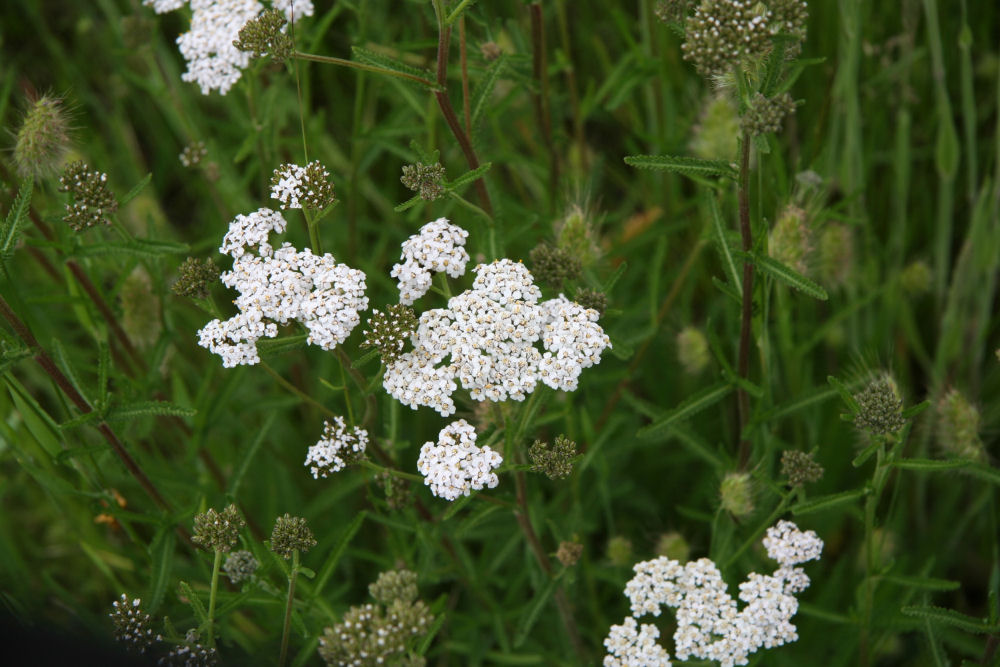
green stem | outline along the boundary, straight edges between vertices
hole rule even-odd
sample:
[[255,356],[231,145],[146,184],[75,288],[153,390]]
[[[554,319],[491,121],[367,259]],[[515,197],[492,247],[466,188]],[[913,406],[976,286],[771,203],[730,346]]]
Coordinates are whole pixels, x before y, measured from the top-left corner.
[[[423,483],[424,478],[418,474],[408,473],[385,466],[383,466],[368,460],[362,460],[360,466],[378,473],[386,473],[402,479]],[[475,496],[479,497],[480,493]]]
[[292,54],[294,58],[303,60],[337,65],[359,70],[373,72],[385,75],[409,80],[434,89],[438,87],[434,82],[422,77],[381,67],[335,57],[310,54],[296,51]]
[[207,624],[207,639],[210,647],[215,647],[214,620],[214,615],[217,597],[219,572],[221,567],[223,551],[216,548],[214,558],[209,601]]
[[297,576],[299,568],[299,551],[294,549],[292,559],[292,566],[289,576],[289,583],[286,604],[281,645],[280,654],[278,663],[279,667],[284,667],[287,661],[288,646],[290,631],[292,610]]
[[[745,380],[749,375],[749,359],[752,317],[753,265],[751,261],[744,261],[743,272],[742,312],[738,364],[738,376]],[[742,139],[738,199],[740,228],[743,253],[750,253],[752,249],[752,241],[749,196],[750,133],[744,132]],[[749,396],[742,386],[737,388],[739,420],[739,468],[745,471],[749,462],[751,445],[744,432],[749,419]]]
[[270,365],[262,361],[258,364],[285,389],[297,396],[305,402],[315,407],[324,414],[331,417],[337,416],[334,412],[307,394],[287,380],[275,371]]

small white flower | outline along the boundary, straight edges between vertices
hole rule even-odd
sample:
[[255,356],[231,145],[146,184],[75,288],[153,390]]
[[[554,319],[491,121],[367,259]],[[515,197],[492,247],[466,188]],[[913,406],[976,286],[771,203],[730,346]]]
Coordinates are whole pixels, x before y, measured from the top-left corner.
[[768,528],[763,543],[769,557],[784,566],[794,565],[813,560],[819,559],[823,548],[823,542],[814,531],[801,532],[795,524],[789,521],[779,521],[775,526]]
[[317,443],[309,448],[305,464],[309,468],[314,478],[327,477],[332,473],[340,471],[349,464],[361,458],[365,452],[369,439],[367,431],[359,427],[348,428],[343,417],[336,416],[333,423],[325,422],[323,435]]
[[444,272],[453,277],[458,277],[464,274],[466,266],[470,258],[464,247],[468,232],[460,227],[450,224],[446,218],[440,218],[421,227],[417,234],[411,236],[402,245],[401,263],[394,265],[390,275],[399,281],[400,303],[410,305],[429,290],[432,280],[432,272]]
[[659,630],[654,625],[644,624],[637,630],[637,621],[631,617],[626,617],[621,625],[613,625],[608,636],[604,641],[604,645],[608,652],[603,661],[603,667],[671,667],[668,653],[655,641],[659,638]]
[[422,446],[417,465],[418,470],[424,477],[424,481],[434,495],[452,501],[463,495],[468,496],[472,490],[480,490],[485,487],[495,488],[499,481],[493,470],[500,466],[503,457],[488,446],[477,447],[475,428],[462,419],[450,424],[440,431],[437,443],[428,441]]

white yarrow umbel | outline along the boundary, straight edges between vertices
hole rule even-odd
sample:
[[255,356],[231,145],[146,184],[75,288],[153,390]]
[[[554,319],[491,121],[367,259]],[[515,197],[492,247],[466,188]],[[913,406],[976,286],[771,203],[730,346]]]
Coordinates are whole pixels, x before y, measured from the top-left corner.
[[333,423],[325,422],[323,435],[317,443],[309,448],[305,464],[310,470],[314,478],[326,477],[341,470],[364,455],[369,439],[368,432],[364,429],[356,426],[349,429],[342,416],[336,416]]
[[[540,381],[555,389],[573,391],[582,370],[599,362],[601,354],[611,342],[597,322],[598,313],[570,301],[563,296],[540,303],[541,293],[528,269],[518,262],[502,259],[478,266],[472,288],[450,299],[447,307],[425,311],[420,318],[418,328],[411,337],[414,348],[387,366],[382,385],[391,396],[414,409],[420,405],[435,408],[443,417],[455,413],[455,405],[451,395],[460,381],[475,401],[524,400]],[[540,352],[534,345],[540,341],[545,352]]]
[[677,625],[674,637],[674,653],[679,660],[697,659],[718,661],[723,667],[748,664],[748,656],[761,648],[772,648],[797,640],[798,636],[791,619],[798,610],[798,600],[793,596],[808,587],[809,579],[797,565],[820,557],[824,542],[812,531],[801,532],[794,523],[782,521],[768,529],[764,544],[769,556],[781,565],[771,576],[752,573],[739,586],[739,599],[747,604],[740,610],[730,595],[715,563],[706,558],[685,564],[663,557],[634,565],[635,576],[626,584],[625,593],[631,602],[632,617],[627,617],[621,626],[612,626],[604,644],[608,651],[603,663],[607,667],[654,665],[670,666],[666,652],[656,653],[649,645],[658,635],[653,626],[643,625],[641,632],[636,632],[636,619],[648,613],[659,617],[663,605],[675,608]]
[[400,293],[400,304],[411,305],[429,290],[432,280],[432,272],[444,272],[455,279],[463,275],[470,258],[464,247],[469,232],[451,223],[445,218],[439,218],[421,227],[417,234],[410,236],[402,245],[401,263],[394,264],[390,276],[397,279]]
[[224,367],[257,364],[260,360],[255,343],[260,339],[277,337],[277,325],[298,319],[309,331],[307,343],[329,350],[342,343],[360,322],[359,312],[367,309],[365,273],[336,262],[332,254],[314,255],[309,248],[299,251],[287,243],[275,250],[268,241],[271,232],[284,232],[286,224],[281,214],[265,208],[248,215],[238,215],[231,223],[219,251],[234,257],[233,269],[220,275],[223,284],[240,292],[234,303],[240,311],[228,320],[212,320],[199,333],[199,344],[222,357]]
[[452,501],[463,495],[468,496],[472,490],[480,490],[485,487],[495,488],[499,481],[494,471],[502,462],[502,456],[488,446],[476,447],[477,434],[474,427],[462,419],[450,424],[440,431],[437,443],[426,441],[420,451],[417,466],[418,470],[424,477],[424,481],[434,495]]

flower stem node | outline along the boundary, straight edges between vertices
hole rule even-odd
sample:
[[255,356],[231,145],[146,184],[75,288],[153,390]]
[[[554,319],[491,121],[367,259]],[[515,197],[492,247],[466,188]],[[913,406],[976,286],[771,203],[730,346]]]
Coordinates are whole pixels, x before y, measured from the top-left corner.
[[214,551],[229,552],[236,543],[241,529],[246,525],[238,510],[234,504],[230,504],[221,513],[211,508],[204,513],[196,515],[194,521],[194,534],[191,541],[207,550]]
[[292,557],[294,551],[306,552],[318,543],[315,539],[304,518],[291,516],[287,513],[277,519],[271,537],[271,550],[286,560]]

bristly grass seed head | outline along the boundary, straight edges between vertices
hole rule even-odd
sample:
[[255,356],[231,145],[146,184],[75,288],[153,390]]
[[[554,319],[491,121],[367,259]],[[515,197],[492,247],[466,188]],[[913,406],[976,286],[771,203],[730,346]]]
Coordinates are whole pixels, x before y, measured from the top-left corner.
[[976,461],[986,461],[987,454],[979,434],[980,426],[980,412],[957,389],[951,388],[942,397],[936,405],[938,442],[945,451],[956,457]]
[[62,99],[49,95],[45,95],[31,101],[16,134],[13,156],[16,169],[21,176],[47,177],[57,173],[70,144],[70,132],[69,115],[66,110]]
[[726,475],[720,486],[720,499],[722,509],[739,518],[746,517],[754,511],[754,492],[752,479],[748,473],[742,472],[733,472]]

